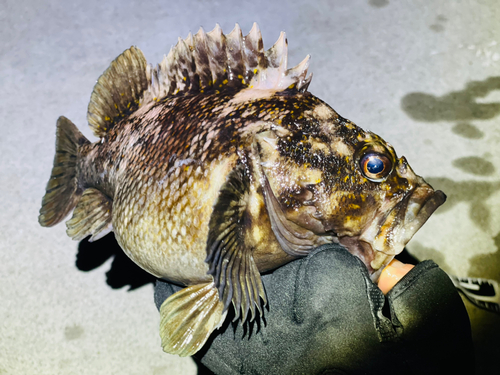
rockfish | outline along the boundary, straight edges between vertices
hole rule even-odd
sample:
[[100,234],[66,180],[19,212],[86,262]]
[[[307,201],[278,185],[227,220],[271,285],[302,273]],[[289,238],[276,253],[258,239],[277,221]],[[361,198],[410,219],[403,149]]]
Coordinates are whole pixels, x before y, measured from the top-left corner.
[[164,351],[184,356],[192,355],[202,347],[211,333],[223,323],[230,305],[234,305],[235,319],[255,319],[267,301],[260,274],[306,255],[319,245],[335,242],[341,244],[363,261],[374,280],[446,198],[442,191],[436,191],[412,171],[405,158],[397,156],[392,146],[375,134],[360,128],[334,111],[331,107],[307,91],[312,76],[307,74],[310,56],[293,68],[287,69],[287,42],[284,32],[270,49],[264,50],[259,28],[255,23],[248,35],[243,36],[238,25],[226,36],[218,26],[206,34],[203,30],[180,40],[158,66],[148,65],[142,52],[136,47],[131,47],[114,60],[95,85],[88,109],[88,123],[99,141],[91,144],[71,121],[61,116],[57,122],[56,155],[38,219],[42,226],[54,226],[73,210],[72,218],[67,223],[67,234],[77,241],[89,236],[95,240],[112,231],[124,252],[137,264],[152,275],[187,287],[168,298],[162,305],[160,334]]

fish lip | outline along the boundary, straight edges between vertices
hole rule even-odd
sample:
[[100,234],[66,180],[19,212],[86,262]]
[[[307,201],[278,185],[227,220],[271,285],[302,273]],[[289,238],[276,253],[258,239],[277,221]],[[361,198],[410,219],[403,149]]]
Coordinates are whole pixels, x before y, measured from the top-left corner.
[[445,202],[446,196],[441,190],[434,190],[429,185],[424,183],[406,194],[381,220],[374,219],[372,223],[358,236],[344,236],[339,238],[339,243],[345,247],[354,255],[361,259],[367,268],[372,281],[376,282],[382,271],[396,255],[400,253],[413,236],[424,224],[437,208]]
[[[425,189],[430,189],[433,191],[429,194],[424,192],[423,197],[419,187],[408,197],[408,203],[404,220],[404,227],[406,234],[405,240],[407,244],[413,236],[425,223],[436,210],[439,207],[446,201],[446,196],[441,190],[434,190],[429,185],[420,188]],[[414,207],[418,208],[415,216],[411,209]]]

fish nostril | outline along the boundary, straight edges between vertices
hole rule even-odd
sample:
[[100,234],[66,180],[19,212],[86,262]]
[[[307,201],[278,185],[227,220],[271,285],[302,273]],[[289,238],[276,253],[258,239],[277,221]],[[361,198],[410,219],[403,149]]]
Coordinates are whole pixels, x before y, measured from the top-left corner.
[[403,155],[400,159],[399,157],[398,170],[398,172],[400,176],[401,176],[405,175],[408,171],[408,164],[406,159]]

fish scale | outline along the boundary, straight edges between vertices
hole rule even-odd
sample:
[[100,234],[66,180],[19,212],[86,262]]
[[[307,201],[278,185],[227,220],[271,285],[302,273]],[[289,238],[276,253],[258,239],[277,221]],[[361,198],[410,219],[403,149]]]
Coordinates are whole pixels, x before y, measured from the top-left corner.
[[42,226],[54,226],[73,210],[72,218],[67,223],[67,234],[77,240],[90,236],[93,241],[112,231],[123,250],[136,264],[157,277],[186,286],[166,300],[161,307],[160,335],[165,352],[184,356],[194,354],[204,345],[210,334],[224,322],[228,309],[234,309],[234,320],[252,321],[260,316],[267,301],[260,275],[306,255],[322,244],[336,242],[361,259],[375,282],[382,270],[405,245],[446,197],[442,192],[433,190],[383,139],[343,118],[324,102],[307,91],[311,78],[308,74],[309,56],[294,68],[287,68],[287,42],[284,32],[272,47],[265,52],[259,29],[255,24],[247,36],[243,36],[238,26],[225,36],[219,26],[207,34],[202,30],[179,41],[157,67],[148,65],[141,51],[133,46],[114,60],[95,85],[88,109],[88,123],[100,141],[91,144],[68,119],[62,117],[57,121],[56,152],[53,168],[38,220]]

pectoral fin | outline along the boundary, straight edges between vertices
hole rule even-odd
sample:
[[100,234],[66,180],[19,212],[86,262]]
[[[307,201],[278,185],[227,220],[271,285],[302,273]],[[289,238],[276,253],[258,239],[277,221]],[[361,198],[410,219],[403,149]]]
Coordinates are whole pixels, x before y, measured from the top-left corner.
[[191,356],[201,349],[213,331],[221,326],[226,316],[226,312],[223,312],[223,303],[220,301],[218,292],[213,282],[211,283],[199,284],[185,288],[170,296],[162,305],[160,309],[161,320],[160,325],[160,333],[163,350],[168,353],[183,356]]
[[219,291],[225,312],[231,302],[235,308],[235,320],[239,318],[241,313],[242,321],[245,321],[249,310],[251,311],[251,321],[256,317],[255,307],[262,313],[261,297],[266,304],[266,296],[259,272],[252,255],[252,249],[245,245],[244,237],[246,228],[251,225],[250,220],[246,214],[250,187],[248,177],[243,166],[239,166],[229,174],[226,181],[222,187],[211,218],[209,224],[209,234],[207,244],[207,261],[210,266],[209,272],[214,278],[214,282]]

